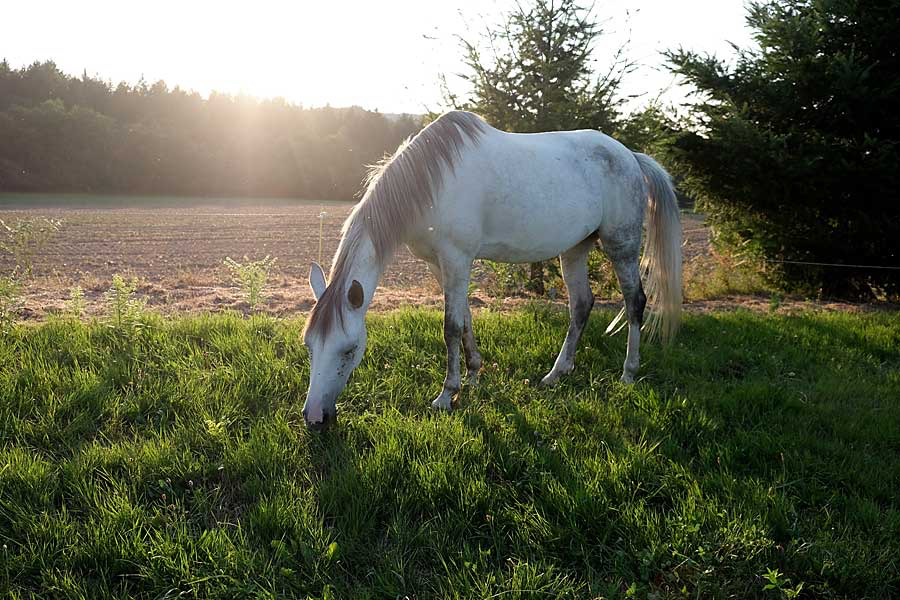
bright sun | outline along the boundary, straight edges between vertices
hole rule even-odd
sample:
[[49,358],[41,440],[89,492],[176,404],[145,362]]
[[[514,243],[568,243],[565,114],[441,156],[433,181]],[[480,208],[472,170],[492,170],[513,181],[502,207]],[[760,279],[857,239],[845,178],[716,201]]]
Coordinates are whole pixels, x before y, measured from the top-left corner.
[[[425,107],[436,108],[439,98],[439,74],[454,75],[462,70],[457,34],[472,39],[514,0],[466,0],[424,3],[412,0],[323,2],[260,0],[256,2],[159,0],[153,3],[113,3],[100,0],[52,3],[52,19],[43,3],[19,2],[4,7],[4,22],[18,24],[4,29],[3,56],[15,67],[50,58],[66,73],[79,74],[84,70],[112,81],[160,80],[205,94],[213,90],[267,97],[279,96],[310,106],[355,104],[388,112],[421,112]],[[626,93],[657,91],[671,82],[671,75],[654,70],[660,62],[659,50],[679,45],[728,55],[727,39],[744,45],[750,40],[743,22],[743,0],[710,0],[676,4],[655,0],[611,0],[597,7],[598,16],[610,18],[606,28],[613,45],[628,35],[624,14],[631,10],[632,56],[645,67],[627,83]]]

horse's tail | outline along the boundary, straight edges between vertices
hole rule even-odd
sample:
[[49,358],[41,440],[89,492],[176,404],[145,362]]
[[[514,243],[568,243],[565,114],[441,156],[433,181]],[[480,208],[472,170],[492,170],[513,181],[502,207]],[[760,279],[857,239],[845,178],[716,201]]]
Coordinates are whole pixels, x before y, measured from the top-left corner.
[[680,325],[682,304],[682,230],[676,196],[670,175],[653,159],[645,154],[634,153],[649,187],[647,237],[640,265],[646,293],[652,311],[645,325],[649,340],[659,334],[664,345],[672,340]]

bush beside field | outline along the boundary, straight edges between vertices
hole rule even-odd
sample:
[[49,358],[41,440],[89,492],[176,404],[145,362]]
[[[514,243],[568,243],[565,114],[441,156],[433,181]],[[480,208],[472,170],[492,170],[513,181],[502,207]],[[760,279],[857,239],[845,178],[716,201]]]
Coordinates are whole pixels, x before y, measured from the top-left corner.
[[0,342],[0,596],[16,598],[202,597],[429,598],[757,597],[884,598],[900,594],[900,400],[900,323],[894,314],[805,313],[771,316],[741,312],[689,316],[673,347],[643,346],[642,380],[631,388],[618,384],[625,338],[602,335],[611,313],[593,314],[572,375],[553,391],[533,386],[552,364],[567,325],[564,313],[534,308],[504,315],[481,312],[474,323],[486,364],[479,387],[464,389],[453,415],[433,414],[428,406],[443,380],[444,351],[438,312],[402,311],[369,318],[369,350],[339,402],[340,424],[325,435],[307,432],[300,416],[309,372],[299,321],[225,315],[167,319],[145,314],[128,328],[66,320],[13,328]]

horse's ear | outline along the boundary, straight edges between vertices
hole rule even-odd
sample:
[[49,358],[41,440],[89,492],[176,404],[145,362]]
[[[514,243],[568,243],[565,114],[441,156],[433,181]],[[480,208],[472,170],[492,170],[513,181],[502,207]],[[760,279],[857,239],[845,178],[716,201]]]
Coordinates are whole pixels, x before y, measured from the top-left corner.
[[326,281],[324,273],[321,267],[317,262],[312,262],[309,277],[309,283],[312,290],[317,301],[323,294],[326,288]]
[[348,300],[350,304],[355,310],[362,306],[364,298],[364,294],[362,286],[357,280],[353,280],[348,292]]

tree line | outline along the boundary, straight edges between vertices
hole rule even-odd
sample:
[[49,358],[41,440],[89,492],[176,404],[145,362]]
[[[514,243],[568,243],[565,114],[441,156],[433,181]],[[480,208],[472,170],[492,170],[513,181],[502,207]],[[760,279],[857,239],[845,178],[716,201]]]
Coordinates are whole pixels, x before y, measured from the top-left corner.
[[85,73],[80,77],[66,75],[51,60],[13,69],[5,59],[0,64],[0,192],[64,192],[295,197],[318,199],[352,199],[358,192],[368,164],[376,162],[421,128],[421,119],[413,116],[392,116],[357,108],[304,108],[279,99],[262,100],[213,92],[208,98],[177,88],[171,89],[163,82],[116,85]]

